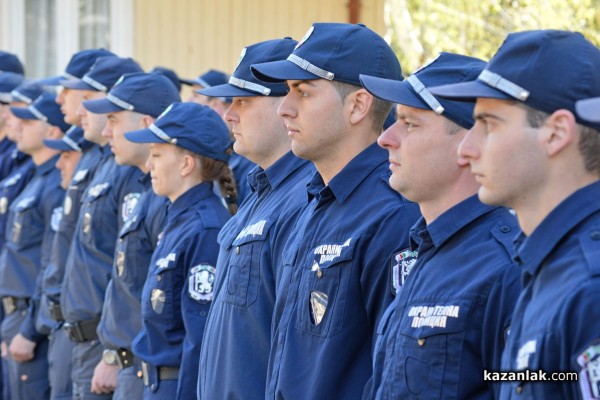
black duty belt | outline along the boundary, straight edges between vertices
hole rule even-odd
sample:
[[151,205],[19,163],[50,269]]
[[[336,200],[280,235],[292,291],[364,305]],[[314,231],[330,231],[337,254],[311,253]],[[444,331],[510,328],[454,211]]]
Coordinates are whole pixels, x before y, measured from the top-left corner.
[[100,320],[97,318],[89,320],[77,322],[66,322],[63,326],[70,340],[76,343],[82,343],[98,339],[97,333],[96,331]]
[[13,312],[24,310],[28,308],[29,302],[29,298],[20,298],[11,296],[7,296],[2,298],[2,304],[5,315],[9,315],[15,313]]
[[119,366],[123,369],[130,367],[134,365],[134,356],[132,352],[126,349],[120,348],[122,349],[117,350],[117,354],[119,361]]

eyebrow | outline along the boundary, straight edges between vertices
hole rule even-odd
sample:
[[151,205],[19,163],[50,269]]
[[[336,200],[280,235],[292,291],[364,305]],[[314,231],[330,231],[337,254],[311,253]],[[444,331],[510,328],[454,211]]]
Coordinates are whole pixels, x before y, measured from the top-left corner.
[[503,121],[505,120],[497,115],[485,112],[481,112],[479,113],[475,113],[473,117],[474,117],[475,120],[492,119],[494,119],[499,121]]
[[293,82],[295,83],[290,84],[289,81],[286,81],[287,85],[290,89],[295,88],[303,84],[305,84],[309,86],[313,87],[317,86],[313,83],[313,80],[301,80],[297,81]]

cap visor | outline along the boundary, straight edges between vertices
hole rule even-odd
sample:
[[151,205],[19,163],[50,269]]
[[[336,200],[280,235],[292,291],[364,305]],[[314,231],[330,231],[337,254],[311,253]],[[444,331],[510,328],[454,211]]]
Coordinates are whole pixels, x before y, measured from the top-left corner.
[[432,110],[429,106],[408,87],[409,84],[405,81],[399,81],[365,75],[360,75],[360,80],[364,87],[372,94],[377,97],[387,101],[412,107],[427,110]]
[[229,84],[220,85],[211,87],[207,87],[203,89],[197,90],[195,92],[206,96],[215,97],[243,97],[258,96],[262,96],[262,94],[253,91],[245,90]]
[[124,135],[126,139],[132,142],[137,143],[167,143],[161,139],[149,129],[141,129],[143,130],[130,131]]
[[180,83],[185,85],[192,86],[194,83],[194,81],[190,79],[180,78],[179,79]]
[[432,94],[443,97],[471,101],[477,98],[511,99],[515,99],[507,94],[489,86],[481,81],[475,81],[458,83],[433,87],[428,88]]
[[295,64],[287,60],[282,60],[271,62],[251,65],[251,71],[256,78],[265,82],[282,82],[288,80],[310,80],[319,79],[320,77],[309,72],[299,67]]
[[110,101],[106,97],[101,99],[83,101],[82,103],[85,109],[95,114],[105,114],[123,111],[125,111],[124,109],[116,105]]
[[77,150],[73,148],[65,142],[62,140],[52,140],[44,139],[44,142],[43,140],[45,146],[56,150],[65,151],[77,151]]
[[40,85],[47,86],[58,86],[62,80],[65,80],[65,77],[61,76],[53,76],[55,77],[50,77],[37,80],[36,83],[39,83]]
[[28,108],[24,107],[10,107],[10,110],[14,116],[20,119],[31,120],[38,120],[38,119]]
[[594,99],[581,100],[576,103],[575,107],[577,112],[580,117],[588,121],[593,122],[600,122],[600,98],[592,98]]
[[10,103],[12,101],[12,97],[11,93],[0,93],[0,102],[6,104]]
[[70,79],[66,80],[62,80],[58,83],[64,87],[69,89],[78,90],[88,90],[97,91],[95,88],[89,85],[81,80],[77,79]]

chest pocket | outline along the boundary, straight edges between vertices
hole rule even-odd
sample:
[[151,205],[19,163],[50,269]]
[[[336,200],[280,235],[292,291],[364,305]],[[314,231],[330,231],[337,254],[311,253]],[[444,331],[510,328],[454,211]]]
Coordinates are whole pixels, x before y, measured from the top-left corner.
[[327,242],[316,246],[306,254],[302,268],[298,269],[301,274],[297,308],[298,312],[296,323],[297,329],[321,337],[330,337],[340,332],[343,328],[344,316],[348,311],[346,306],[350,277],[357,272],[354,266],[354,254],[359,235],[344,240]]
[[15,244],[18,249],[24,249],[34,244],[38,244],[42,241],[44,228],[44,222],[43,217],[37,208],[39,201],[38,197],[34,196],[18,199],[14,207],[14,212],[10,227],[10,235],[7,239],[11,240]]
[[85,170],[81,170],[76,172],[72,179],[69,187],[65,195],[65,198],[63,204],[63,215],[60,223],[67,226],[74,226],[76,225],[82,200],[83,200],[83,195],[87,186],[89,174],[87,169]]
[[406,307],[400,319],[398,333],[396,337],[396,354],[400,362],[396,363],[395,377],[404,377],[405,382],[398,382],[390,387],[396,386],[399,390],[393,395],[402,398],[419,398],[426,391],[428,398],[456,398],[458,392],[459,368],[455,368],[460,362],[465,340],[465,329],[469,316],[471,303],[467,301],[445,301],[447,302],[423,303]]
[[[519,343],[515,358],[511,362],[511,371],[516,371],[529,370],[535,373],[540,370],[550,371],[549,365],[560,365],[560,351],[551,351],[544,355],[544,343],[546,337],[542,331]],[[510,382],[512,392],[521,395],[525,398],[544,398],[544,390],[536,394],[536,389],[540,387],[539,383],[527,381]],[[542,355],[551,359],[546,361],[543,366],[541,361]],[[559,345],[554,348],[559,348]],[[549,348],[553,348],[551,345]]]
[[90,243],[95,243],[95,237],[99,240],[108,233],[114,232],[116,223],[113,218],[106,218],[107,210],[112,207],[108,200],[109,194],[112,188],[110,182],[104,182],[89,187],[84,204],[80,213],[81,223],[80,229],[86,239]]
[[228,252],[230,255],[227,273],[221,292],[220,297],[223,302],[233,304],[242,307],[248,307],[256,301],[258,293],[261,276],[261,269],[265,267],[261,265],[261,256],[262,250],[273,222],[270,218],[250,223],[239,232],[235,238],[231,237],[225,238],[226,241],[232,240],[230,245],[225,244],[228,248]]
[[164,255],[151,263],[142,294],[142,315],[144,319],[151,320],[158,320],[163,322],[169,326],[181,320],[181,294],[183,286],[182,268],[180,268],[178,259],[181,255],[177,252],[173,252]]
[[143,234],[143,216],[139,214],[132,215],[122,228],[119,235],[116,246],[114,266],[115,270],[113,271],[116,277],[128,283],[143,282],[148,272],[148,267],[152,253],[152,245]]

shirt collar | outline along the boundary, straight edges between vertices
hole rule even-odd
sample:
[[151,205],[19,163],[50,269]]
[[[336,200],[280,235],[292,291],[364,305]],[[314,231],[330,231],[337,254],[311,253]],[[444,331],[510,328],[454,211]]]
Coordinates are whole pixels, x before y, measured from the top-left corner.
[[177,198],[174,202],[169,204],[168,209],[168,223],[170,223],[178,216],[190,208],[201,200],[209,197],[214,194],[212,190],[212,182],[203,182],[193,187]]
[[145,188],[151,188],[151,176],[149,172],[144,174],[138,178],[138,182]]
[[319,200],[334,196],[338,202],[343,203],[349,196],[372,171],[388,159],[388,151],[373,143],[355,157],[336,175],[332,179],[326,188],[321,176],[317,171],[308,185],[308,192],[309,200],[316,196]]
[[258,166],[252,169],[248,176],[248,181],[252,190],[259,193],[263,192],[267,188],[276,189],[286,178],[308,162],[295,156],[291,151],[289,151],[273,164],[265,170]]
[[55,165],[57,161],[60,156],[60,154],[58,154],[41,164],[37,166],[36,167],[36,175],[45,175],[55,169]]
[[600,210],[600,204],[597,200],[600,196],[600,180],[576,191],[555,208],[528,237],[521,233],[514,242],[517,248],[517,258],[522,262],[526,271],[531,275],[535,275],[546,258],[572,229],[592,214]]
[[498,208],[499,207],[486,205],[480,202],[477,195],[473,195],[452,207],[437,217],[434,221],[427,225],[423,217],[420,218],[410,231],[412,247],[414,248],[419,245],[423,239],[423,235],[427,234],[430,238],[432,243],[435,247],[440,247],[450,238],[464,227],[480,217]]

